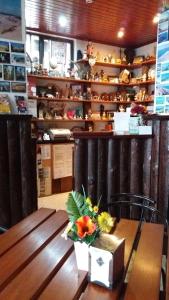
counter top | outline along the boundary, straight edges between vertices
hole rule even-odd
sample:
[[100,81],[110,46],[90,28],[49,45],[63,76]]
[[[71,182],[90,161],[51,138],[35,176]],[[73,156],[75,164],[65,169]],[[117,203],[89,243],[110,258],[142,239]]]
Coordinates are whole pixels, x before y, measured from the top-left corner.
[[115,134],[114,132],[110,131],[96,131],[92,132],[86,131],[80,131],[78,132],[74,132],[73,135],[74,139],[79,139],[79,138],[83,139],[98,138],[108,138],[119,139],[123,138],[128,139],[132,139],[134,138],[141,139],[150,138],[154,136],[151,134],[144,135],[134,134]]

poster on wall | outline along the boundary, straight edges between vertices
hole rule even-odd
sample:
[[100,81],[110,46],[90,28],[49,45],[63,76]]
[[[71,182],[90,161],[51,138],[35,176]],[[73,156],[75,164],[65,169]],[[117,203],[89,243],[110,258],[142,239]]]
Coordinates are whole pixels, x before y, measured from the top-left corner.
[[161,13],[158,26],[157,43],[157,60],[156,75],[155,96],[155,106],[154,104],[155,113],[162,114],[169,114],[169,10],[165,10],[165,11]]
[[22,25],[23,20],[22,13],[22,0],[5,0],[1,6],[0,7],[0,21],[1,19],[0,26],[0,37],[3,39],[23,41],[23,23]]
[[27,86],[26,69],[25,36],[24,7],[23,6],[24,2],[23,0],[5,0],[0,7],[0,113],[27,114]]

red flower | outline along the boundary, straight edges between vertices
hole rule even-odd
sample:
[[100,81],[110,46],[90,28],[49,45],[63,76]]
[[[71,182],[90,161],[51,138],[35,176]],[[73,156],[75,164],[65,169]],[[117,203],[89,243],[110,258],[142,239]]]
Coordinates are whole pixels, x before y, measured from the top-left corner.
[[78,218],[76,222],[75,223],[77,227],[77,234],[80,238],[84,238],[87,235],[92,235],[93,233],[96,229],[96,224],[94,224],[89,216],[83,216],[79,218]]

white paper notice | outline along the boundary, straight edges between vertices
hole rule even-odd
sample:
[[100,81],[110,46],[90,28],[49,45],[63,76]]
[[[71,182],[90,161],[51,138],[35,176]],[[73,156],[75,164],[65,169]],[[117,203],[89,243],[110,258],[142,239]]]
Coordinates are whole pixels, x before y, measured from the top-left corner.
[[42,160],[46,160],[51,159],[51,145],[50,144],[48,145],[42,145],[41,148],[41,156]]
[[72,176],[72,151],[73,145],[71,144],[61,144],[59,145],[53,145],[53,179],[56,179],[65,177]]
[[122,133],[127,132],[129,131],[129,127],[130,113],[126,112],[114,112],[114,131],[116,132],[120,132]]

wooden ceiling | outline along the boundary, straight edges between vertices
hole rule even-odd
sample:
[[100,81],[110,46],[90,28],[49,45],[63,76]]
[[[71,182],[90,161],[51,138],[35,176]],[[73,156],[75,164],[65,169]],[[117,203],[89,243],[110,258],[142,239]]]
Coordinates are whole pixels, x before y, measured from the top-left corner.
[[[138,47],[142,45],[150,43],[156,40],[157,26],[152,21],[154,15],[158,13],[162,2],[161,0],[93,0],[93,3],[87,4],[85,0],[25,0],[26,10],[26,25],[28,29],[48,33],[97,42],[114,45],[118,45],[122,47]],[[68,25],[64,28],[59,25],[58,21],[59,15],[64,15],[68,20]],[[125,36],[121,39],[117,39],[117,32],[121,27],[125,28]]]

